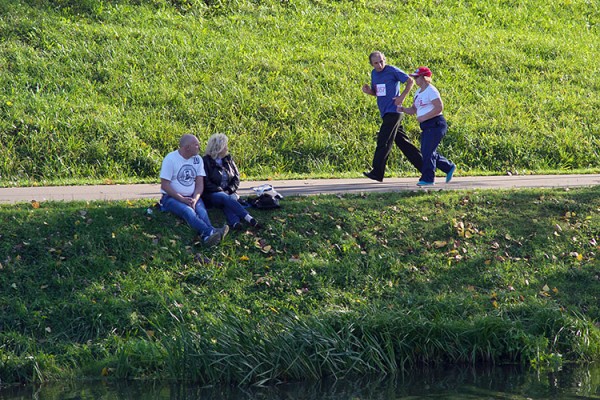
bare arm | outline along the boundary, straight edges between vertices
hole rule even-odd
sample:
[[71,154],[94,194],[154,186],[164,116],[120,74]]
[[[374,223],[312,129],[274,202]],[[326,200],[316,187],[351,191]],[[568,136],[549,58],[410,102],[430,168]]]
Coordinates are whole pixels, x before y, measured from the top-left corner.
[[363,93],[374,96],[377,94],[375,92],[370,85],[366,84],[365,83],[362,87],[362,89]]
[[414,105],[410,107],[405,107],[399,106],[397,109],[398,112],[403,113],[410,115],[412,115],[416,114],[416,108]]
[[196,204],[200,198],[203,192],[204,188],[204,176],[197,176],[195,179],[195,189],[192,198],[192,203],[191,207],[195,209]]
[[404,90],[394,99],[395,103],[397,106],[401,106],[406,97],[411,90],[414,85],[414,81],[410,76],[406,82]]

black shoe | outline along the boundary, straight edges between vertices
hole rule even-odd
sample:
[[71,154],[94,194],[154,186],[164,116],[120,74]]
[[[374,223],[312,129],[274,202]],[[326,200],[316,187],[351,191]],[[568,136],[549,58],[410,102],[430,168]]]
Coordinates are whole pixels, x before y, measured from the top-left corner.
[[381,182],[383,181],[383,178],[379,178],[375,176],[375,175],[372,171],[370,172],[364,172],[363,175],[368,178],[376,181]]
[[231,229],[238,231],[243,229],[242,224],[239,222],[237,222],[231,225]]
[[255,227],[259,226],[258,225],[258,223],[256,219],[252,218],[251,218],[249,222],[248,222],[250,226]]

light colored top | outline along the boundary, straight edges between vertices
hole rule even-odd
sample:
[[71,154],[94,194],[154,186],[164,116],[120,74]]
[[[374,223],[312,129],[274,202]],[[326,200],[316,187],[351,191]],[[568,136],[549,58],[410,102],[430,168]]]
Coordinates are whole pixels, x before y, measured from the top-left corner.
[[416,108],[416,113],[417,117],[424,115],[434,109],[434,104],[433,106],[432,101],[436,99],[442,99],[439,92],[431,83],[424,90],[420,89],[415,92],[414,99],[414,104]]
[[[201,176],[206,176],[202,158],[197,155],[186,159],[176,150],[166,155],[161,166],[160,178],[170,181],[172,186],[175,191],[183,196],[190,196],[194,195],[196,177]],[[161,193],[166,194],[162,189]]]

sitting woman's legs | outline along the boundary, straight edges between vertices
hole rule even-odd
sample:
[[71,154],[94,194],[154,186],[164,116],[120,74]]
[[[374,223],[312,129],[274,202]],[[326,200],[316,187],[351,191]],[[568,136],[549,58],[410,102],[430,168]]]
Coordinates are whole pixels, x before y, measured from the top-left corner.
[[231,196],[223,192],[216,192],[207,194],[209,200],[211,205],[223,209],[228,225],[233,225],[240,222],[243,219],[249,214],[239,202]]

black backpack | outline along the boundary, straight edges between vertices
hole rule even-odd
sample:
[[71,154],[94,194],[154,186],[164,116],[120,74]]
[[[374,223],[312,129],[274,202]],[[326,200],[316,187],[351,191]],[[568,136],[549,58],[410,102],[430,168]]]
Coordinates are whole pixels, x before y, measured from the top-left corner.
[[261,196],[249,198],[248,203],[253,207],[259,209],[273,209],[281,207],[280,203],[279,198],[272,196],[268,194],[262,194]]

